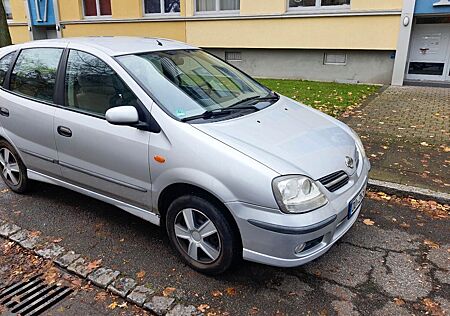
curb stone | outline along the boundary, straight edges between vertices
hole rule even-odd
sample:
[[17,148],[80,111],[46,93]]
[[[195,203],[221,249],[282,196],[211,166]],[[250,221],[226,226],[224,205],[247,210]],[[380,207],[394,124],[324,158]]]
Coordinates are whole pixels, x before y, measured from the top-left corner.
[[[179,316],[195,316],[204,315],[191,305],[187,306],[179,304],[173,306],[176,298],[159,296],[154,296],[155,291],[142,285],[138,285],[134,279],[123,277],[119,278],[121,272],[104,267],[94,269],[90,269],[85,259],[73,251],[66,251],[65,248],[54,243],[48,243],[33,252],[38,256],[50,260],[62,268],[71,272],[86,280],[90,281],[97,286],[104,288],[134,304],[147,309],[158,315]],[[16,225],[0,219],[0,236],[15,242],[22,247],[28,250],[32,250],[38,243],[38,241],[43,241],[42,237],[30,236],[31,232]],[[28,242],[29,248],[21,244]],[[17,242],[13,238],[21,241]]]
[[113,293],[120,296],[121,297],[126,298],[126,297],[130,292],[132,290],[136,287],[137,284],[135,280],[130,278],[124,277],[123,277],[116,280],[110,285],[109,285],[107,289]]
[[86,262],[84,258],[78,258],[78,259],[71,263],[67,268],[68,271],[72,272],[85,279],[86,279],[89,274],[94,271],[94,269],[90,269],[87,262]]
[[170,307],[174,304],[175,300],[174,298],[159,296],[154,296],[150,301],[144,304],[144,308],[145,308],[158,315],[164,315],[169,311]]
[[73,251],[69,251],[60,257],[55,259],[55,263],[64,268],[66,268],[70,265],[75,261],[79,259],[82,256],[79,254],[77,254]]
[[369,179],[368,183],[368,187],[373,190],[382,191],[388,194],[400,196],[411,196],[418,199],[425,200],[433,200],[443,204],[450,204],[450,194],[430,190],[412,186],[406,185],[383,181],[371,179]]
[[140,286],[135,287],[135,289],[127,296],[127,300],[137,305],[142,307],[148,300],[154,293],[154,291],[142,285]]
[[58,245],[54,243],[48,243],[50,244],[46,244],[38,249],[35,249],[35,253],[40,256],[46,259],[51,259],[51,260],[56,258],[63,254],[65,251],[64,247]]
[[104,268],[100,268],[89,274],[89,275],[87,279],[91,281],[92,281],[92,283],[102,288],[106,288],[110,284],[120,275],[120,271],[115,271],[111,269]]
[[18,226],[14,224],[6,222],[4,222],[0,227],[0,235],[7,238],[12,235],[19,231],[21,228]]

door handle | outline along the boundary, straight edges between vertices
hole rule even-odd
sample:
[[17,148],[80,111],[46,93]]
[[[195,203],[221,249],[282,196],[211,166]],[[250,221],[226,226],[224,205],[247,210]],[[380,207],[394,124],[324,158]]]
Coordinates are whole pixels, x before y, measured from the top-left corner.
[[0,115],[7,117],[9,117],[9,113],[10,114],[8,109],[1,107],[0,110]]
[[59,134],[64,137],[70,137],[72,136],[72,132],[69,128],[62,126],[58,126],[57,129],[58,134]]

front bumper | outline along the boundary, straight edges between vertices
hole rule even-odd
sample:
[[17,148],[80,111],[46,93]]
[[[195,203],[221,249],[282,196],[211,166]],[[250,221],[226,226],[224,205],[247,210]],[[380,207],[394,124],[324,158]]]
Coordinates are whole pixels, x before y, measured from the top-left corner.
[[[370,163],[366,160],[360,177],[341,193],[337,192],[327,205],[317,210],[303,214],[285,214],[278,210],[266,208],[241,202],[228,203],[227,205],[234,216],[240,231],[243,244],[243,257],[247,260],[279,267],[295,267],[311,261],[325,253],[338,240],[349,230],[356,221],[361,209],[361,204],[352,216],[348,219],[348,204],[367,184]],[[296,251],[301,244],[305,244],[305,248],[300,252]]]

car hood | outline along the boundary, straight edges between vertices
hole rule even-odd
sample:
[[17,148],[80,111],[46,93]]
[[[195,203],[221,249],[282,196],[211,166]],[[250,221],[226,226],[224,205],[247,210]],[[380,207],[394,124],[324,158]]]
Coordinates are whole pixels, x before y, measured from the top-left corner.
[[343,170],[351,174],[351,170],[346,165],[346,156],[356,159],[355,154],[356,144],[346,125],[320,112],[298,103],[285,97],[281,97],[279,101],[267,108],[252,114],[224,121],[192,125],[196,128],[218,140],[265,165],[279,174],[304,174],[315,180],[339,170]]

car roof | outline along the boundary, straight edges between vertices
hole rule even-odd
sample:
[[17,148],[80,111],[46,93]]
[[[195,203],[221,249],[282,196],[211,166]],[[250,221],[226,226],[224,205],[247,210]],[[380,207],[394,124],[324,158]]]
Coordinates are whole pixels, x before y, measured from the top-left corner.
[[25,48],[38,47],[43,45],[47,46],[75,43],[100,50],[109,55],[114,56],[124,55],[136,53],[171,50],[190,49],[199,49],[197,48],[174,40],[159,38],[133,37],[124,37],[118,36],[114,37],[104,36],[99,37],[79,37],[58,39],[40,40],[29,42],[21,45]]

